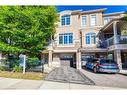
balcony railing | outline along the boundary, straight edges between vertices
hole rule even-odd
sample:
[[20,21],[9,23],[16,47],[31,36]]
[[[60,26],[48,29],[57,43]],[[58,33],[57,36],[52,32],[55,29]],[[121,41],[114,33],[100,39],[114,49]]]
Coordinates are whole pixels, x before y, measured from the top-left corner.
[[112,37],[110,38],[105,41],[106,47],[108,47],[112,45],[114,45],[114,37]]
[[[97,46],[100,48],[106,48],[110,46],[114,45],[114,36],[104,41],[100,42],[99,42]],[[123,35],[125,36],[121,35],[117,35],[117,44],[127,44],[127,36]]]
[[127,44],[127,36],[123,35],[118,37],[119,39],[119,44]]
[[97,45],[97,48],[106,48],[114,44],[114,37],[112,37],[104,41],[99,41]]

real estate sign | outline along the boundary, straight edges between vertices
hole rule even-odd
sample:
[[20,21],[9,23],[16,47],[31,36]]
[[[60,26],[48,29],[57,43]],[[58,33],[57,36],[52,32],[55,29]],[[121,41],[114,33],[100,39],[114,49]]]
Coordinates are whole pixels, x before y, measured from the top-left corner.
[[26,55],[20,54],[19,59],[20,57],[19,61],[19,65],[23,67],[23,74],[25,74],[26,62]]

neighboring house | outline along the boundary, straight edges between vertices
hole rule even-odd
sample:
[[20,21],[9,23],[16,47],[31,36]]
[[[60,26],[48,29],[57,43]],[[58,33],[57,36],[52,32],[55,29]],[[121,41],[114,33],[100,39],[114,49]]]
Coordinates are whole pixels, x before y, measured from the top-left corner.
[[[76,67],[77,69],[81,69],[81,61],[86,58],[89,57],[97,57],[95,58],[103,57],[107,58],[109,57],[116,60],[121,68],[121,66],[122,63],[118,63],[122,61],[120,61],[120,51],[116,52],[114,47],[114,43],[112,44],[113,46],[105,44],[105,42],[108,38],[113,37],[115,32],[117,27],[112,23],[114,23],[114,19],[116,20],[124,16],[124,12],[117,13],[103,14],[106,9],[96,9],[98,10],[93,10],[85,11],[79,10],[71,11],[69,10],[58,13],[60,20],[58,23],[58,25],[56,28],[56,32],[54,36],[54,38],[51,42],[47,47],[47,50],[42,51],[42,61],[48,63],[48,66],[51,67],[67,66]],[[114,26],[112,29],[112,25],[114,25]],[[127,46],[127,44],[124,45]],[[112,35],[109,34],[111,33]]]

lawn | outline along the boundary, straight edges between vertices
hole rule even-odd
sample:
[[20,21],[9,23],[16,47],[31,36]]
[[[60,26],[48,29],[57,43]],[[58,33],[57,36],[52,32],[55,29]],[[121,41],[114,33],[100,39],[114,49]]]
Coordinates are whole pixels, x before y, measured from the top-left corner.
[[47,73],[31,72],[26,72],[26,74],[15,72],[14,72],[0,71],[0,77],[13,78],[22,79],[26,79],[37,80],[41,80],[45,78],[47,74]]

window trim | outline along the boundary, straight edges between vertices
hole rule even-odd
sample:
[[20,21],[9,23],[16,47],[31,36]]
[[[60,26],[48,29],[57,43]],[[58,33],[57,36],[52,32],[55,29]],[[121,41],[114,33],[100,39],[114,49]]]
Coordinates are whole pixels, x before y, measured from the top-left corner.
[[[90,26],[97,26],[97,15],[95,14],[91,14],[90,17]],[[95,25],[92,25],[92,16],[95,16],[96,20],[95,18]]]
[[[86,27],[87,26],[87,15],[86,15],[82,15],[81,18],[81,25],[82,27]],[[86,18],[86,24],[84,26],[83,23],[83,17],[85,16]]]
[[[59,45],[71,45],[73,44],[73,33],[60,33],[59,36],[59,42],[58,40]],[[62,43],[60,44],[60,35],[62,35]],[[72,35],[72,43],[69,38],[70,37],[71,37]],[[67,37],[65,42],[65,35]]]
[[[110,17],[103,17],[103,24],[106,25],[109,21],[110,23],[111,18]],[[107,19],[107,23],[105,23],[105,18]]]
[[[92,32],[90,33],[86,33],[85,36],[85,44],[88,45],[95,45],[96,43],[96,33]],[[94,34],[95,40],[94,38],[94,43],[92,43],[92,39],[91,39]],[[89,38],[89,43],[87,43],[87,38],[86,40],[87,35]]]
[[[63,14],[65,15],[61,15],[60,18],[60,26],[69,26],[71,25],[71,15],[69,14]],[[62,17],[64,16],[70,16],[70,24],[68,25],[66,23],[67,20],[65,18],[65,25],[62,25]]]

